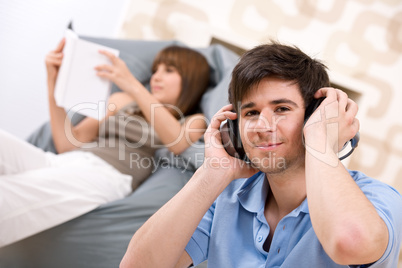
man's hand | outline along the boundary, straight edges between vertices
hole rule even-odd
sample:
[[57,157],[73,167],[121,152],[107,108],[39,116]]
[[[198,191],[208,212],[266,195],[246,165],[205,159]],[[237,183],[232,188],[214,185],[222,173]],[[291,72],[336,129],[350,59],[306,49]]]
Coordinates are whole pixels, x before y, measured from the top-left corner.
[[205,168],[219,169],[224,170],[226,175],[233,179],[240,178],[245,178],[249,177],[259,171],[250,165],[243,161],[239,159],[233,157],[228,154],[222,145],[222,141],[220,129],[221,124],[224,120],[229,119],[233,120],[237,117],[236,113],[232,112],[232,105],[230,104],[221,108],[213,117],[204,135],[205,145],[205,160],[203,166]]
[[346,93],[338,89],[328,87],[319,89],[314,96],[316,98],[326,97],[324,100],[308,120],[304,128],[304,135],[306,142],[306,148],[309,148],[321,153],[333,153],[337,154],[349,140],[355,136],[359,129],[359,122],[356,116],[358,110],[358,106],[353,100],[349,99]]

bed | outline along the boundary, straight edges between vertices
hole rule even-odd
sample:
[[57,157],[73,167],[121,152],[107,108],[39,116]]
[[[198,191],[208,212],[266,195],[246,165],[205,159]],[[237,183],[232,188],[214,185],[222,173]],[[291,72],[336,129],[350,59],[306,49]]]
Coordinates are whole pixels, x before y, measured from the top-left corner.
[[[191,177],[197,167],[201,165],[203,158],[202,139],[179,156],[174,156],[166,149],[159,149],[156,154],[156,158],[161,162],[155,172],[136,190],[126,198],[103,205],[92,211],[82,216],[8,246],[0,249],[0,267],[11,268],[103,268],[118,267],[133,234],[147,219],[180,190]],[[197,50],[207,57],[211,70],[211,86],[204,95],[199,107],[209,120],[218,109],[227,103],[227,90],[231,75],[231,71],[238,60],[238,55],[220,44],[215,44]],[[120,55],[134,75],[148,88],[152,61],[157,52],[166,46],[174,44],[183,45],[175,41],[152,41],[130,40],[83,37],[82,38],[120,50]],[[33,133],[27,140],[33,144],[47,151],[54,151],[49,123],[46,123]],[[83,118],[77,116],[71,119],[75,123]],[[113,86],[112,91],[119,91],[117,87]],[[197,267],[206,267],[204,263]]]

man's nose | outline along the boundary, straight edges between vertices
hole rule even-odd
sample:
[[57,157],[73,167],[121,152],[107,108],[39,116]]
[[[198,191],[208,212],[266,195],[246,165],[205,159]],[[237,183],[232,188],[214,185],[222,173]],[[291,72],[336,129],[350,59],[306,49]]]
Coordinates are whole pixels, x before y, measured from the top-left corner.
[[275,127],[273,123],[272,116],[261,113],[258,118],[254,127],[254,132],[260,132],[275,131]]

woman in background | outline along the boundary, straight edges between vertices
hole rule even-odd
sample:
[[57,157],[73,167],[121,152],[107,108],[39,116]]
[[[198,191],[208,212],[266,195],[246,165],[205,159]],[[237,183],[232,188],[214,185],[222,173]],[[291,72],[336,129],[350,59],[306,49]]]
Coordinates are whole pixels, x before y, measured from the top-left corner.
[[153,74],[150,81],[151,93],[134,77],[121,59],[105,51],[99,51],[110,59],[111,64],[94,67],[98,76],[113,81],[123,91],[112,94],[108,100],[108,108],[105,117],[100,120],[87,117],[74,127],[64,109],[56,105],[54,91],[59,68],[62,64],[64,39],[46,57],[47,79],[51,128],[54,142],[58,155],[43,151],[0,130],[0,247],[7,245],[72,219],[88,212],[105,203],[120,199],[126,196],[149,176],[152,170],[151,159],[157,149],[165,145],[173,154],[180,154],[201,137],[206,128],[206,123],[203,115],[197,112],[199,102],[209,83],[209,67],[205,58],[199,53],[191,49],[177,46],[169,46],[157,54],[152,67]]

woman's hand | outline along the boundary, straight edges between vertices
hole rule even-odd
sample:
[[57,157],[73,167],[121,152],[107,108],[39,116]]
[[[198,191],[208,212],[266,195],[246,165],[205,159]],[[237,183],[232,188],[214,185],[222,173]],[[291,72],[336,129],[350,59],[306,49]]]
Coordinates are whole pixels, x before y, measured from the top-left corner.
[[46,67],[47,73],[47,77],[49,93],[53,93],[58,73],[60,67],[63,59],[63,52],[62,52],[65,45],[65,38],[63,38],[59,43],[56,48],[56,49],[51,51],[46,55],[45,60]]
[[139,81],[134,77],[123,60],[118,57],[107,51],[102,50],[98,52],[109,58],[111,65],[105,64],[96,66],[95,69],[97,72],[97,76],[108,79],[118,86],[122,90],[128,93],[130,93]]
[[204,135],[205,145],[205,156],[204,167],[208,169],[218,169],[228,171],[224,173],[233,179],[249,177],[259,171],[250,165],[243,161],[237,158],[230,156],[223,147],[220,129],[221,124],[224,120],[229,119],[233,120],[237,117],[236,113],[232,112],[232,104],[223,107],[214,115]]

